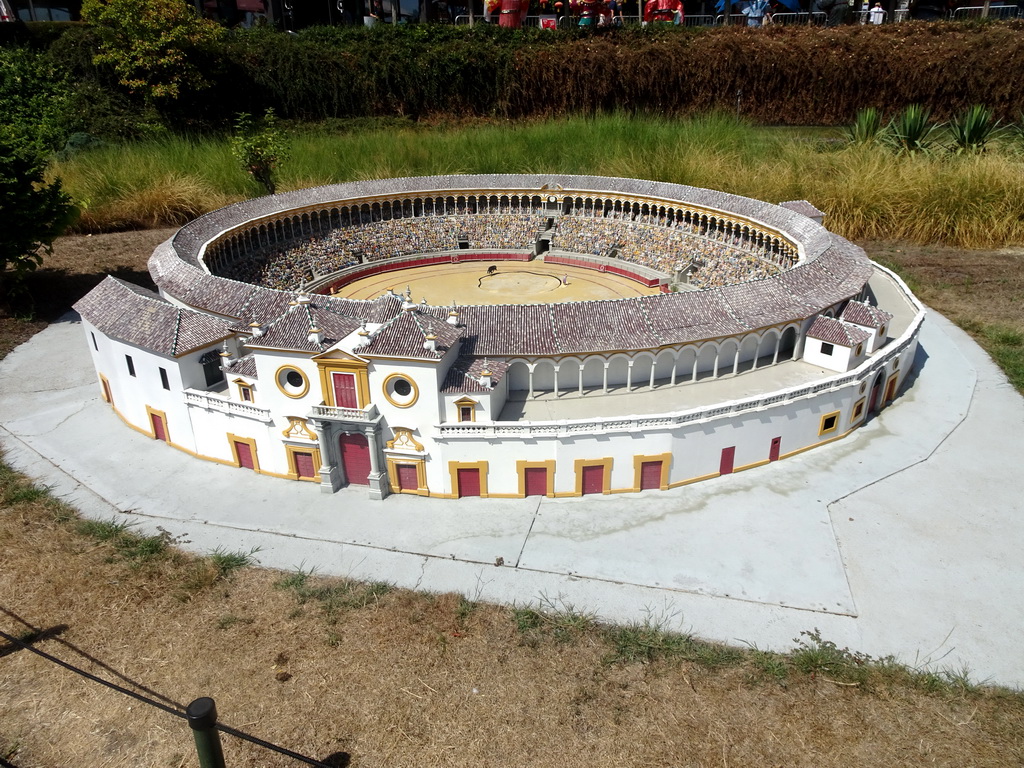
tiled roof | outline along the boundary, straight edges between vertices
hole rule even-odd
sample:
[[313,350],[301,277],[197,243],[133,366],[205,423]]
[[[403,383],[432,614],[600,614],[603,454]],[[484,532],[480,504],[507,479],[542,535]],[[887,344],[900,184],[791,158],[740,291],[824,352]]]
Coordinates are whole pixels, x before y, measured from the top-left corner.
[[842,313],[842,319],[850,323],[875,329],[881,328],[893,318],[892,314],[879,308],[859,301],[851,300],[847,304]]
[[480,383],[480,376],[485,367],[491,374],[492,385],[498,383],[504,376],[508,368],[508,364],[502,361],[462,356],[450,368],[441,387],[441,391],[448,394],[469,393],[487,393],[493,390]]
[[244,376],[251,379],[258,379],[257,369],[254,355],[248,354],[238,359],[231,368],[231,373],[235,375]]
[[108,275],[102,282],[73,306],[81,316],[106,335],[164,355],[177,356],[217,343],[230,336],[231,332],[226,322],[206,314],[175,306],[155,293],[112,277]]
[[[323,352],[359,328],[360,321],[317,306],[311,302],[295,302],[289,303],[283,314],[262,327],[262,334],[247,341],[247,346],[256,349],[260,348],[283,349],[317,353]],[[311,329],[320,330],[322,338],[320,342],[310,340]]]
[[797,200],[795,201],[788,201],[779,203],[779,206],[811,218],[822,217],[824,213],[808,201],[804,200]]
[[[462,335],[462,330],[452,326],[430,314],[423,314],[416,310],[402,311],[389,322],[373,333],[369,344],[356,350],[362,356],[398,357],[431,360],[440,359],[448,351],[457,345]],[[436,351],[430,351],[424,347],[428,331],[436,337]]]
[[869,333],[858,327],[846,324],[837,319],[825,316],[818,316],[807,333],[808,337],[851,348],[871,338]]

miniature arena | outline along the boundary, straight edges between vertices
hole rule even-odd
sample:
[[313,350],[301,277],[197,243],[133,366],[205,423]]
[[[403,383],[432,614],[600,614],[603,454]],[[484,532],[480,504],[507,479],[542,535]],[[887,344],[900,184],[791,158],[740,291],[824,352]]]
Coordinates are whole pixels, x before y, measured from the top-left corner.
[[772,462],[841,438],[896,400],[911,372],[925,310],[899,278],[869,260],[861,249],[823,228],[819,211],[804,201],[776,205],[703,189],[643,180],[561,175],[475,175],[373,180],[298,191],[238,203],[193,221],[156,249],[149,264],[159,295],[109,276],[77,304],[104,398],[129,426],[198,458],[278,477],[317,483],[326,492],[358,487],[377,500],[395,493],[439,497],[580,496],[672,488]]

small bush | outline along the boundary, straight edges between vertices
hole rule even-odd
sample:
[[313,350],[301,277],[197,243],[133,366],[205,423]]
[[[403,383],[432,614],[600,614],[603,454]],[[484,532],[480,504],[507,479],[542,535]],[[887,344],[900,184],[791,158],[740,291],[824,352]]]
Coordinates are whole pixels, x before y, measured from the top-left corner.
[[884,135],[887,142],[898,151],[907,153],[911,155],[929,150],[934,140],[934,136],[938,126],[931,121],[931,110],[919,104],[911,104],[893,118],[889,124]]
[[1000,126],[1000,121],[994,118],[991,109],[981,105],[973,105],[950,121],[948,127],[950,142],[950,150],[960,154],[968,153],[975,154],[984,152],[991,142],[1001,137],[1006,132]]
[[872,144],[878,140],[882,132],[882,120],[879,112],[874,106],[858,110],[854,123],[843,131],[849,142],[855,144]]

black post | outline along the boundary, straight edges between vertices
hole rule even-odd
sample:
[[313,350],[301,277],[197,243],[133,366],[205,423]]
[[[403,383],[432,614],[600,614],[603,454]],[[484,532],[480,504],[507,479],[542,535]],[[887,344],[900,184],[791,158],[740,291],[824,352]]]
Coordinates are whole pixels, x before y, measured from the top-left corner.
[[201,768],[225,768],[225,764],[219,734],[216,728],[216,708],[214,700],[208,697],[201,697],[191,702],[186,709],[187,721],[192,729]]

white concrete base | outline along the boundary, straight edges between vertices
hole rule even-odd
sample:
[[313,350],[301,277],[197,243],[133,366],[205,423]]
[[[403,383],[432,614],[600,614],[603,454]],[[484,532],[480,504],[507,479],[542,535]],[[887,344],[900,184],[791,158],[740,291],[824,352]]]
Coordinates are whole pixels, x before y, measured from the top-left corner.
[[398,495],[373,503],[362,488],[325,496],[316,485],[276,479],[200,461],[127,428],[101,399],[77,322],[56,323],[0,362],[0,443],[10,464],[45,483],[91,518],[119,515],[152,532],[159,525],[200,551],[261,547],[260,563],[275,568],[315,567],[319,571],[434,591],[459,591],[474,599],[523,604],[543,600],[593,612],[603,619],[622,622],[652,620],[708,638],[785,650],[802,631],[818,627],[827,639],[873,655],[894,654],[907,663],[970,669],[973,678],[1024,686],[1024,661],[1017,634],[1024,621],[1024,503],[1017,471],[1024,459],[1024,402],[987,356],[963,332],[933,312],[921,332],[920,373],[890,408],[843,440],[760,468],[666,492],[573,499],[462,499],[457,502]]

